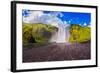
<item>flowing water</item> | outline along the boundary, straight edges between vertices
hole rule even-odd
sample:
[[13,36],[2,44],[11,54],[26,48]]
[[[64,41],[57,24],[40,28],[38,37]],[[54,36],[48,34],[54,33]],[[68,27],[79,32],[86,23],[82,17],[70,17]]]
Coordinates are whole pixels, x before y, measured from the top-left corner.
[[64,26],[60,25],[57,26],[58,30],[59,31],[54,34],[53,35],[51,39],[50,38],[50,42],[63,43],[68,43],[69,35],[70,37],[69,30],[69,25],[68,27],[66,23],[66,27],[64,24]]

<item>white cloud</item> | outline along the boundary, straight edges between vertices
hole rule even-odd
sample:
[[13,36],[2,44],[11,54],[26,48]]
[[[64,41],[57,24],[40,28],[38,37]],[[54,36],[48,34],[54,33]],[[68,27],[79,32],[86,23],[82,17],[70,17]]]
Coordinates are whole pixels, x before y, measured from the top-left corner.
[[23,15],[23,22],[30,23],[37,23],[50,24],[57,27],[60,26],[61,27],[65,27],[67,23],[66,21],[62,21],[61,19],[56,16],[60,15],[58,16],[63,17],[63,14],[60,12],[55,12],[45,13],[42,11],[30,11],[29,16],[28,17],[24,17]]
[[72,21],[70,20],[67,22],[70,23]]
[[84,22],[83,26],[87,26],[86,22],[85,24]]
[[31,11],[30,10],[29,15],[28,17],[24,17],[23,15],[23,22],[30,23],[38,23],[39,21],[39,17],[44,14],[43,13],[42,11]]
[[67,24],[67,21],[64,21],[64,24]]

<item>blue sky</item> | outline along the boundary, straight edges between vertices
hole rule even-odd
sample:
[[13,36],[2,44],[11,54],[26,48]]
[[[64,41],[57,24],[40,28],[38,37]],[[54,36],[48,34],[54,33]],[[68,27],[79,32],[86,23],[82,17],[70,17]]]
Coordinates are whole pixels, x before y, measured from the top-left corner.
[[54,23],[63,24],[70,24],[68,25],[74,24],[78,24],[82,26],[90,26],[91,24],[91,14],[90,13],[86,13],[74,12],[62,12],[48,11],[38,11],[28,10],[24,9],[22,12],[23,20],[23,22],[35,23],[39,23],[50,24],[54,22]]

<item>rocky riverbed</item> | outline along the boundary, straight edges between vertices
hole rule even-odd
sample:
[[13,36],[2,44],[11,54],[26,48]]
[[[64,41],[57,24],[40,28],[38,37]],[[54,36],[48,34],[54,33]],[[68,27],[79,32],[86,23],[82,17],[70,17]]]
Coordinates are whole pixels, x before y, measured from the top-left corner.
[[83,43],[80,44],[78,43],[73,44],[59,43],[54,43],[40,44],[31,44],[23,45],[23,61],[24,63],[31,62],[38,62],[53,61],[62,61],[67,60],[65,61],[70,60],[83,60],[90,59],[91,57],[91,47],[90,42],[87,42]]

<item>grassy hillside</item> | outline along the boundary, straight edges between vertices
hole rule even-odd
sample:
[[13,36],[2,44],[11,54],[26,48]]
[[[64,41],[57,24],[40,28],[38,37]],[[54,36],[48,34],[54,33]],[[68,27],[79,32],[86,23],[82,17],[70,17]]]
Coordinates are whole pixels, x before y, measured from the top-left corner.
[[71,35],[69,39],[69,42],[73,43],[74,42],[80,42],[78,43],[89,41],[91,40],[91,32],[89,31],[91,31],[90,27],[83,27],[79,25],[72,25],[70,29],[70,33]]
[[41,24],[35,24],[23,23],[23,29],[22,27],[23,33],[23,43],[43,43],[48,42],[51,37],[54,33],[58,31],[58,28],[51,25]]

